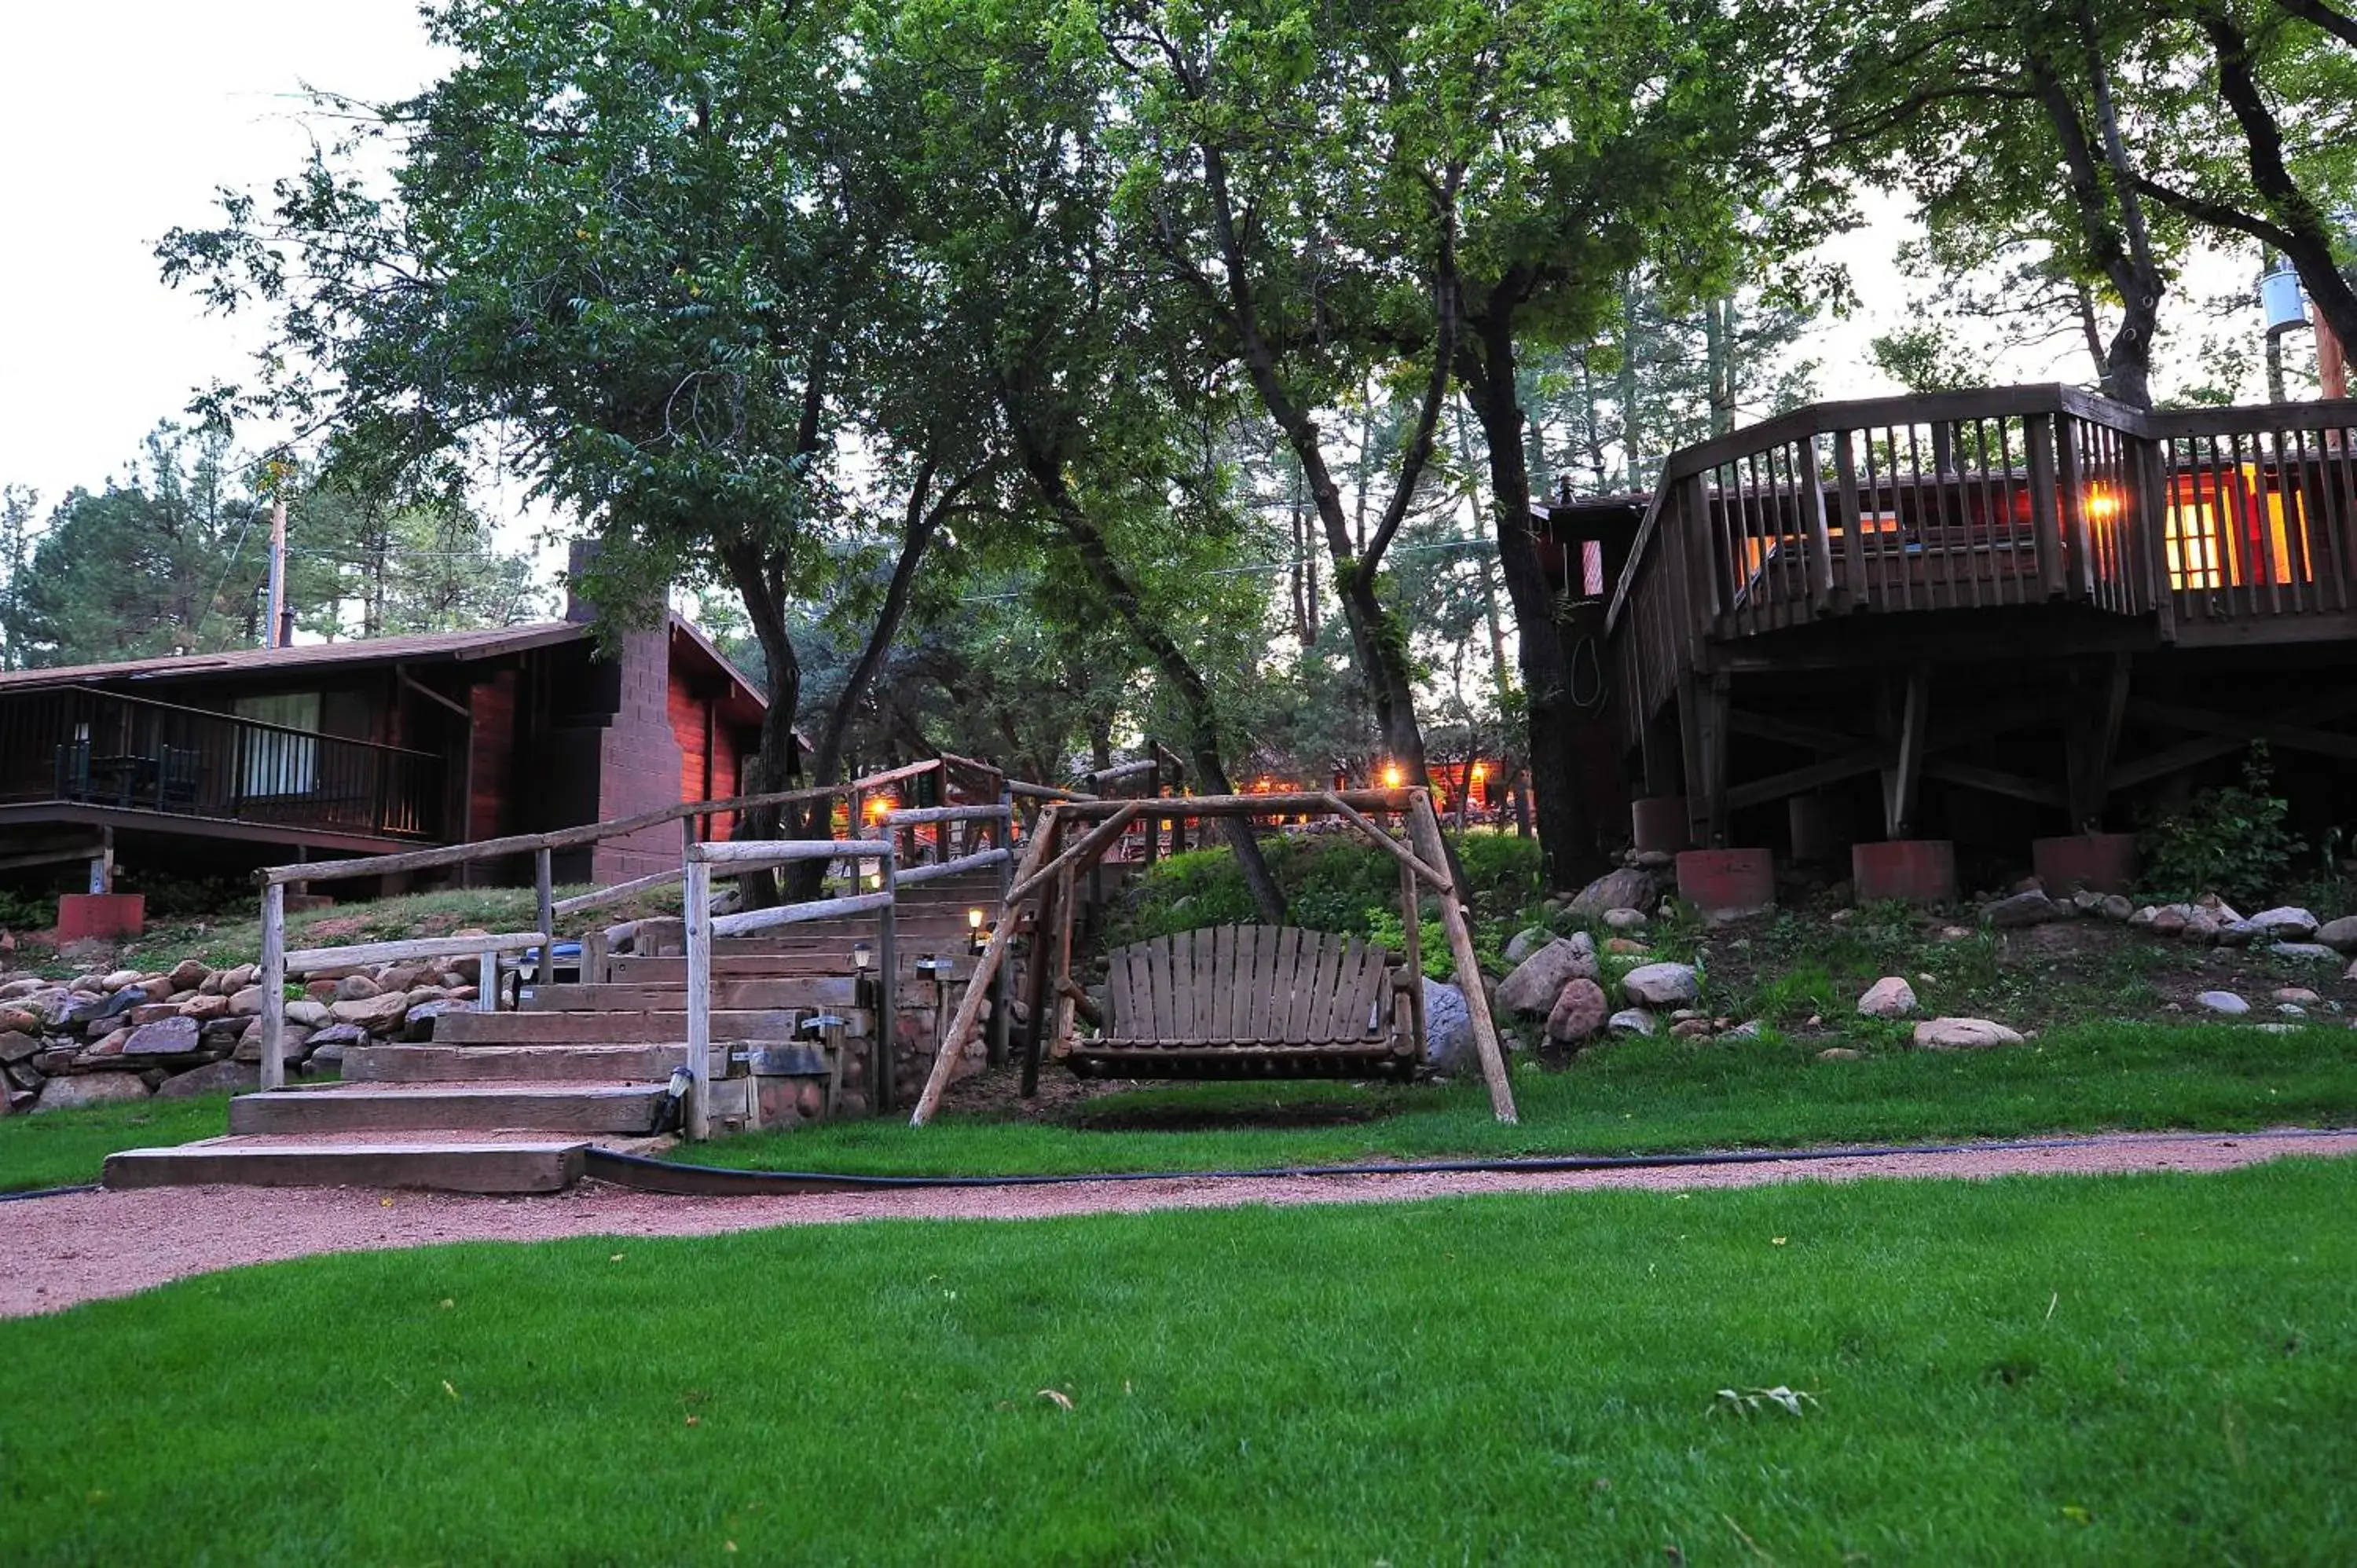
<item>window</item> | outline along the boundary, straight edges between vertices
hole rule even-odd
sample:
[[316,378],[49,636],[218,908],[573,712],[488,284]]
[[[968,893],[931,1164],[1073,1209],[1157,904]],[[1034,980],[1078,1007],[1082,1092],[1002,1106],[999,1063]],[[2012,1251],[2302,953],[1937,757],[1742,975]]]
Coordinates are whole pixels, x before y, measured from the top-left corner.
[[237,698],[233,711],[239,718],[274,728],[243,730],[242,766],[242,793],[248,798],[303,795],[317,789],[317,746],[314,738],[320,725],[321,699],[318,692]]

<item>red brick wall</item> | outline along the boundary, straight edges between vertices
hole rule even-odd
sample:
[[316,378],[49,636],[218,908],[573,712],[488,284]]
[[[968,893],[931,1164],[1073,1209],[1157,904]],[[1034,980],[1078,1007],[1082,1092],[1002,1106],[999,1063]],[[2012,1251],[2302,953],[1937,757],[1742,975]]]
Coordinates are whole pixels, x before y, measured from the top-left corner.
[[517,739],[515,732],[517,674],[508,669],[473,685],[468,692],[473,720],[473,753],[464,840],[483,840],[515,831],[515,814],[510,807]]
[[[682,759],[670,718],[669,632],[667,628],[626,633],[619,640],[619,708],[601,736],[599,749],[600,789],[598,818],[608,821],[674,804],[681,799]],[[676,824],[668,824],[598,843],[591,875],[601,885],[678,866],[683,839]]]
[[[737,762],[726,724],[714,724],[711,739],[710,782],[706,788],[705,735],[709,699],[697,695],[684,672],[673,672],[668,695],[668,713],[671,728],[681,755],[678,798],[683,800],[721,800],[737,793]],[[713,840],[726,840],[733,826],[733,814],[722,813],[706,819],[702,836]]]

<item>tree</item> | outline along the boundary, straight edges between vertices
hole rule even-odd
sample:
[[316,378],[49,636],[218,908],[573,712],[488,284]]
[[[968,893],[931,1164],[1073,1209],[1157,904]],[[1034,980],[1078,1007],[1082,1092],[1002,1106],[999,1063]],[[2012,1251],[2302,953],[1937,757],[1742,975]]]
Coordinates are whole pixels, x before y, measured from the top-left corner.
[[[412,492],[457,483],[468,461],[495,452],[604,544],[580,587],[612,609],[649,617],[680,579],[730,585],[761,650],[770,696],[752,787],[780,789],[793,772],[802,670],[789,626],[796,600],[825,598],[850,552],[893,559],[862,668],[881,659],[927,549],[947,519],[989,503],[993,473],[968,388],[945,383],[896,242],[911,195],[892,182],[872,121],[889,107],[866,91],[839,5],[717,6],[700,0],[452,0],[429,15],[430,33],[459,63],[414,102],[371,110],[361,146],[330,149],[275,188],[268,207],[232,195],[221,229],[174,232],[161,248],[167,274],[225,310],[259,303],[275,312],[271,400],[311,428],[333,427],[341,470],[400,478]],[[835,778],[856,679],[821,728],[813,768],[822,782]],[[390,159],[393,193],[377,196],[363,177],[365,151]]]

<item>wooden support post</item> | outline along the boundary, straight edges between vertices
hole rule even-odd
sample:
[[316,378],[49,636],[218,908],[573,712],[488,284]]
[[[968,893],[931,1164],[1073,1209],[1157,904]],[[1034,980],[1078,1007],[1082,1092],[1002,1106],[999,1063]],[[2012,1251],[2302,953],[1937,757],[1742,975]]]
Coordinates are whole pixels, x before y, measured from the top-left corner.
[[683,878],[683,918],[686,954],[686,1066],[691,1079],[685,1111],[685,1134],[690,1140],[704,1141],[710,1136],[710,1005],[711,934],[709,929],[710,865],[692,858],[685,864]]
[[1056,885],[1056,918],[1049,985],[1053,1012],[1047,1048],[1050,1051],[1070,1039],[1073,1026],[1073,1008],[1071,966],[1076,886],[1073,867],[1067,865],[1059,875]]
[[1823,462],[1818,437],[1812,435],[1796,442],[1794,449],[1797,498],[1805,541],[1809,577],[1809,603],[1813,615],[1824,616],[1836,609],[1828,515],[1823,474]]
[[2053,422],[2045,415],[2032,415],[2024,421],[2029,474],[2029,478],[2033,532],[2041,587],[2049,596],[2060,596],[2065,590],[2066,581]]
[[1845,429],[1833,433],[1838,521],[1844,533],[1843,548],[1846,607],[1856,609],[1870,603],[1865,555],[1865,523],[1858,483],[1857,458],[1852,432]]
[[[953,1020],[936,1040],[936,1055],[927,1082],[911,1114],[911,1125],[923,1126],[934,1116],[965,1041],[972,1032],[990,986],[1013,937],[1015,902],[1031,896],[1024,890],[1034,878],[1055,835],[1049,824],[1033,838],[1013,879],[1014,889],[969,980]],[[1076,849],[1098,842],[1102,828]],[[1054,813],[1052,807],[1046,817],[1051,825]],[[1117,815],[1112,822],[1125,822],[1127,817]]]
[[[1458,889],[1451,884],[1441,887],[1442,918],[1450,944],[1458,984],[1467,1004],[1477,1051],[1495,1117],[1501,1122],[1514,1123],[1518,1119],[1507,1070]],[[1428,863],[1448,865],[1447,848],[1427,793],[1418,789],[1410,805],[1409,828],[1418,852]]]
[[[871,1070],[870,1099],[873,1111],[879,1115],[888,1112],[893,1106],[897,1015],[898,971],[897,955],[897,859],[887,855],[878,862],[880,883],[889,899],[878,912],[877,993],[875,1006],[876,1039]],[[858,862],[853,861],[855,877]]]
[[553,869],[553,852],[546,846],[535,852],[535,888],[537,929],[544,940],[537,979],[544,984],[554,979],[554,942],[555,927]]
[[1046,1024],[1044,1013],[1049,998],[1049,972],[1052,960],[1053,923],[1060,918],[1060,897],[1064,889],[1061,876],[1040,903],[1033,926],[1025,967],[1021,995],[1026,1013],[1022,1040],[1023,1055],[1019,1092],[1026,1100],[1036,1097]]
[[[987,1049],[989,1064],[994,1067],[1003,1066],[1006,1062],[1011,1024],[1010,994],[1012,975],[1004,965],[994,981]],[[1012,870],[1011,862],[1003,858],[998,863],[998,899],[1001,908],[1000,920],[1011,923],[1014,917],[1006,908]],[[1012,799],[1002,792],[1000,805],[1008,806]]]
[[1911,837],[1917,811],[1928,727],[1928,671],[1919,665],[1907,674],[1898,723],[1898,751],[1896,764],[1882,770],[1886,838],[1896,840]]
[[477,1011],[493,1014],[498,1011],[500,983],[499,966],[500,958],[497,949],[486,949],[479,954]]
[[273,1091],[285,1086],[284,1046],[285,1007],[285,886],[274,883],[264,886],[262,897],[261,971],[259,982],[262,988],[260,1088]]

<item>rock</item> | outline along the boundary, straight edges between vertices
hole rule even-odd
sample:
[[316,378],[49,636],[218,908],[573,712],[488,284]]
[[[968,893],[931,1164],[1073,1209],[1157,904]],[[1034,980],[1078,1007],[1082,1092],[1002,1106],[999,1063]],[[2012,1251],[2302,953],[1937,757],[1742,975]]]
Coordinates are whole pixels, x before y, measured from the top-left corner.
[[326,1004],[335,1001],[338,980],[321,976],[315,976],[304,982],[303,988],[306,998]]
[[405,996],[400,993],[388,993],[365,998],[339,1001],[330,1006],[329,1014],[336,1022],[355,1025],[374,1033],[387,1032],[403,1020],[409,1009]]
[[1964,1017],[1937,1017],[1917,1025],[1913,1033],[1913,1042],[1918,1047],[1935,1050],[1980,1049],[2023,1043],[2023,1036],[2014,1030],[1985,1019]]
[[[1421,982],[1426,1029],[1425,1059],[1426,1067],[1437,1074],[1454,1074],[1473,1059],[1474,1046],[1469,1004],[1462,990],[1457,985],[1425,977]],[[431,1004],[437,1014],[452,1004],[443,1002]]]
[[219,980],[221,993],[232,995],[254,983],[260,972],[257,965],[246,964],[235,966],[220,972],[213,978]]
[[1736,1042],[1760,1039],[1763,1035],[1763,1026],[1760,1020],[1754,1019],[1742,1022],[1722,1030],[1718,1036],[1722,1041]]
[[1575,914],[1598,918],[1609,909],[1649,908],[1659,896],[1659,885],[1650,871],[1626,866],[1596,879],[1572,898],[1567,908]]
[[1651,919],[1643,911],[1633,908],[1614,908],[1604,911],[1602,918],[1607,927],[1616,931],[1626,932],[1641,931],[1646,929]]
[[9,1030],[0,1033],[0,1065],[12,1066],[28,1060],[42,1048],[38,1036],[18,1030]]
[[1547,1017],[1546,1031],[1550,1037],[1561,1043],[1577,1044],[1598,1033],[1606,1025],[1610,1010],[1605,994],[1598,982],[1579,976],[1566,981]]
[[227,1015],[229,1011],[229,1000],[221,996],[199,993],[185,1002],[177,1004],[175,1010],[178,1015],[201,1023]]
[[2172,905],[2158,909],[2147,927],[2155,936],[2172,939],[2182,933],[2191,911],[2187,906]]
[[143,978],[140,971],[130,969],[122,969],[110,972],[102,977],[99,983],[99,988],[111,993],[135,985]]
[[2224,923],[2219,927],[2216,940],[2220,946],[2229,948],[2244,948],[2252,944],[2261,934],[2258,928],[2244,919]]
[[365,975],[352,974],[343,977],[334,983],[334,1001],[361,1001],[377,996],[382,988]]
[[2276,1011],[2285,1015],[2294,1017],[2304,1017],[2308,1015],[2308,1008],[2290,1003],[2278,1003]]
[[315,1044],[307,1063],[307,1070],[314,1075],[324,1075],[331,1072],[340,1074],[347,1047],[339,1043],[330,1042],[324,1045]]
[[332,1021],[329,1004],[307,999],[288,1003],[285,1007],[285,1016],[290,1023],[308,1027],[323,1026]]
[[81,1026],[114,1017],[149,1000],[145,992],[134,987],[110,988],[109,994],[87,996],[72,1004],[65,1013],[61,1021],[67,1025]]
[[1699,997],[1699,975],[1692,966],[1672,962],[1647,964],[1631,972],[1621,982],[1624,993],[1632,1004],[1658,1006],[1675,1006],[1690,1004]]
[[1671,1033],[1673,1037],[1689,1039],[1708,1038],[1712,1032],[1711,1022],[1706,1018],[1695,1017],[1680,1021],[1672,1025]]
[[1503,950],[1503,958],[1509,966],[1518,965],[1550,940],[1550,933],[1545,926],[1532,926],[1517,933]]
[[1985,907],[1982,911],[1983,918],[1996,929],[2017,929],[2043,923],[2060,918],[2063,912],[2041,889],[2032,888],[1998,900]]
[[1608,1031],[1614,1034],[1632,1034],[1649,1037],[1654,1034],[1656,1026],[1653,1015],[1642,1008],[1627,1008],[1612,1014],[1607,1023]]
[[[401,1033],[404,1038],[414,1042],[430,1041],[434,1036],[436,1020],[447,1012],[467,1010],[463,1004],[455,1004],[444,997],[410,1004],[403,1015]],[[1427,1013],[1427,1044],[1431,1029],[1430,1018]]]
[[2250,1012],[2250,1004],[2239,995],[2231,992],[2212,990],[2201,993],[2193,999],[2196,1004],[2214,1014],[2230,1016],[2243,1015]]
[[230,1014],[234,1016],[258,1016],[262,1010],[264,993],[261,986],[249,984],[237,991],[230,997]]
[[2268,950],[2276,957],[2293,961],[2337,963],[2341,956],[2335,950],[2319,943],[2304,941],[2278,941]]
[[329,1024],[310,1035],[309,1043],[315,1052],[322,1048],[334,1047],[339,1050],[368,1044],[369,1038],[367,1032],[355,1024]]
[[1631,956],[1648,954],[1652,950],[1648,943],[1629,937],[1616,936],[1607,940],[1605,950],[1607,953],[1622,956]]
[[51,983],[38,977],[28,976],[8,981],[0,984],[0,1000],[15,1000],[48,988]]
[[198,989],[201,994],[227,994],[228,991],[224,984],[224,973],[217,971],[199,983]]
[[1667,850],[1632,850],[1627,858],[1629,864],[1637,867],[1653,870],[1665,869],[1674,865],[1674,854]]
[[199,1049],[199,1026],[196,1019],[171,1016],[137,1026],[131,1031],[122,1049],[126,1057],[191,1055]]
[[1600,975],[1593,942],[1584,931],[1548,943],[1517,965],[1498,988],[1498,1007],[1510,1014],[1541,1014],[1550,1012],[1567,981],[1577,978],[1598,980]]
[[210,1063],[169,1079],[156,1090],[157,1098],[173,1099],[186,1098],[224,1090],[248,1090],[259,1088],[258,1068],[229,1060]]
[[423,964],[412,962],[384,965],[373,978],[379,991],[398,991],[406,992],[417,985],[426,973],[426,967]]
[[[2312,933],[2313,940],[2344,953],[2357,952],[2357,914],[2339,918],[2322,924]],[[5,987],[0,987],[0,995],[5,995]]]
[[135,1027],[157,1021],[162,1018],[178,1016],[178,1007],[175,1004],[163,1002],[149,1002],[134,1007],[124,1015],[130,1025]]
[[2126,923],[2133,929],[2147,929],[2158,919],[2158,908],[2155,906],[2145,906],[2133,911]]
[[122,1072],[108,1072],[48,1079],[32,1110],[34,1114],[146,1099],[150,1091],[136,1075]]
[[176,965],[167,975],[175,991],[192,990],[200,987],[211,972],[208,966],[194,959],[188,959]]
[[2188,914],[2184,926],[2179,934],[2180,940],[2202,945],[2212,945],[2219,940],[2222,929],[2218,919],[2205,910],[2196,909]]
[[2320,1004],[2321,998],[2316,992],[2307,987],[2288,986],[2276,989],[2271,994],[2273,1000],[2280,1004],[2296,1004],[2303,1006],[2311,1006]]
[[2276,907],[2248,917],[2248,921],[2271,939],[2280,941],[2305,941],[2318,931],[2319,922],[2314,915],[2306,909],[2295,907]]
[[2349,969],[2344,972],[2343,980],[2352,983],[2357,983],[2357,961],[2352,961]]
[[1815,1059],[1822,1062],[1851,1061],[1864,1059],[1866,1053],[1856,1048],[1844,1047],[1830,1047],[1816,1053]]
[[2070,900],[2070,908],[2081,916],[2093,917],[2100,915],[2105,897],[2095,890],[2082,887],[2073,893]]
[[45,1048],[32,1059],[32,1066],[38,1071],[45,1074],[55,1074],[68,1070],[78,1052],[70,1047]]
[[2136,913],[2134,905],[2124,895],[2111,894],[2103,897],[2099,903],[2097,911],[2104,918],[2123,922],[2127,921]]
[[1886,976],[1878,980],[1862,995],[1857,1004],[1857,1012],[1862,1015],[1883,1018],[1900,1018],[1914,1011],[1918,1000],[1911,987],[1902,976]]

